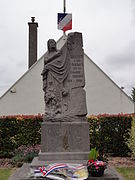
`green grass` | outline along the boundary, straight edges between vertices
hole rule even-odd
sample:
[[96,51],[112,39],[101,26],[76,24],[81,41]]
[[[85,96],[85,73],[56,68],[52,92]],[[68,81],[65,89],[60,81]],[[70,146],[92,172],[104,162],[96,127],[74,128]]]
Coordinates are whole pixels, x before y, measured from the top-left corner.
[[124,178],[124,180],[135,180],[135,167],[116,167],[116,169]]
[[0,180],[8,180],[13,170],[12,169],[8,169],[4,168],[6,169],[3,168],[1,169],[0,170]]

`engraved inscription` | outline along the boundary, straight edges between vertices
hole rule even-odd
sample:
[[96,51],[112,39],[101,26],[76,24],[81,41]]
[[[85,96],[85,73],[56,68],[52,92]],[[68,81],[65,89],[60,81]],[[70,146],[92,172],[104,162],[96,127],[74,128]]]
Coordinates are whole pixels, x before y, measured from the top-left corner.
[[71,58],[71,78],[74,83],[78,85],[79,82],[80,86],[84,81],[84,71],[83,56],[81,55],[72,55]]

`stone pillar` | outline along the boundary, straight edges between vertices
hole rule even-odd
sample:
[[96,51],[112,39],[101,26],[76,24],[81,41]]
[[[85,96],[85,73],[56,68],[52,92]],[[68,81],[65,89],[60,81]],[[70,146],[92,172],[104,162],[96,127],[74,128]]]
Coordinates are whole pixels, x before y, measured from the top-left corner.
[[30,68],[37,60],[37,30],[38,24],[39,23],[35,22],[35,17],[33,17],[32,16],[31,21],[33,21],[28,23],[29,29],[29,48],[28,55],[29,53],[28,58],[29,58],[28,61],[28,68]]

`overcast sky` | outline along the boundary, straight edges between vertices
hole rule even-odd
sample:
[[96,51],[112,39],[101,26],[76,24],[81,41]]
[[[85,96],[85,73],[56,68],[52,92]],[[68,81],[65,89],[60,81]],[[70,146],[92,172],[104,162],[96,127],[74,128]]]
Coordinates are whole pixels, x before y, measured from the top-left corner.
[[[66,0],[66,12],[72,13],[73,19],[73,31],[83,32],[84,48],[85,52],[119,87],[124,86],[124,91],[131,95],[131,87],[135,87],[135,15],[135,0]],[[57,41],[62,35],[62,31],[57,30],[57,12],[63,12],[63,0],[0,0],[0,96],[22,75],[26,72],[28,64],[28,22],[31,21],[31,17],[35,16],[39,25],[38,30],[38,58],[42,56],[45,52],[47,50],[46,43],[48,39],[53,38]]]

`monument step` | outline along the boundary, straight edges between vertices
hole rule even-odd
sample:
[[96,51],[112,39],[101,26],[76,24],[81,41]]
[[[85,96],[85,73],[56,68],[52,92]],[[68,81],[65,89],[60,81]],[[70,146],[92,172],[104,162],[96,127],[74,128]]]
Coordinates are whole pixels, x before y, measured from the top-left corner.
[[[31,173],[30,168],[31,170],[30,166],[32,165],[28,164],[24,164],[21,168],[16,170],[9,180],[36,180],[34,179],[41,180],[50,180],[50,179],[46,177],[47,178],[42,178],[42,177],[40,178],[30,177],[30,171]],[[115,169],[109,166],[105,171],[103,176],[101,177],[88,177],[87,180],[123,180],[123,178],[117,173]]]
[[31,168],[34,169],[38,167],[40,167],[44,166],[48,164],[59,163],[69,163],[78,164],[82,164],[86,165],[87,164],[87,160],[67,160],[69,159],[65,160],[60,160],[62,161],[58,160],[52,161],[54,160],[48,161],[41,161],[40,162],[39,157],[35,157],[30,165]]
[[69,160],[70,161],[77,160],[81,161],[86,160],[86,164],[87,162],[89,152],[42,152],[44,153],[40,152],[39,155],[39,160],[42,161],[46,162],[47,161],[55,161],[53,162],[60,161],[58,162],[65,160],[65,161]]

